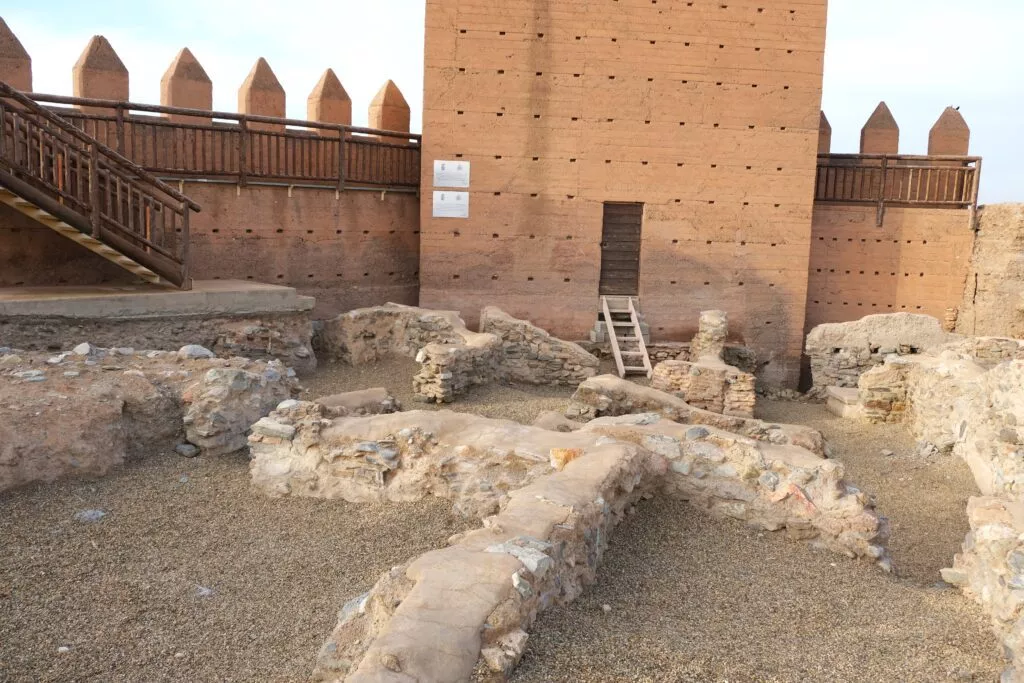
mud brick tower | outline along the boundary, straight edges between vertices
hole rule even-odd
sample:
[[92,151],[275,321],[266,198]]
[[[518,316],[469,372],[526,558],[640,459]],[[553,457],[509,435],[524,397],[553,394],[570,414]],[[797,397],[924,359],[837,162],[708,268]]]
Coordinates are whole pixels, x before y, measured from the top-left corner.
[[[484,305],[495,304],[567,338],[583,338],[595,323],[600,293],[638,295],[654,339],[687,338],[694,332],[700,310],[724,308],[738,333],[768,361],[765,378],[787,384],[796,380],[803,333],[813,196],[818,146],[827,0],[509,0],[427,0],[421,264],[421,305],[459,310],[471,320]],[[470,161],[469,218],[433,217],[434,160]]]

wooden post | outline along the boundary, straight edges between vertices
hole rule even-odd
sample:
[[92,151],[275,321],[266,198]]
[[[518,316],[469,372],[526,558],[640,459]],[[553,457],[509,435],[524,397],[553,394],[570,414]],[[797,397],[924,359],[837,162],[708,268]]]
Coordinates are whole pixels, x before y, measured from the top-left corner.
[[115,109],[116,145],[116,151],[125,157],[125,132],[124,111],[122,106],[118,105]]
[[182,290],[191,290],[192,284],[190,273],[190,244],[189,217],[190,209],[187,204],[182,203],[182,238],[180,251],[182,263],[181,271],[182,275],[182,282],[180,286]]
[[878,196],[877,219],[877,227],[882,227],[884,222],[885,202],[885,197],[887,181],[888,159],[888,155],[882,157],[881,166],[881,179]]
[[339,154],[338,167],[339,175],[337,187],[338,191],[345,191],[347,164],[347,149],[346,144],[347,130],[347,126],[341,126],[339,130]]
[[99,239],[101,223],[100,206],[99,173],[98,165],[99,153],[96,141],[89,143],[90,154],[89,163],[90,203],[90,218],[92,229],[92,237]]
[[246,117],[242,116],[239,123],[240,129],[239,164],[239,184],[244,187],[247,182],[248,150],[249,134]]

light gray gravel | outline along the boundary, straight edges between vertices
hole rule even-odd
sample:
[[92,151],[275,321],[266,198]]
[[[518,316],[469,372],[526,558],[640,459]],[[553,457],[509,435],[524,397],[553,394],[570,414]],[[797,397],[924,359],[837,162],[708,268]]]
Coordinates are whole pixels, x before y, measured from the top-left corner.
[[443,546],[449,536],[473,525],[450,514],[451,502],[440,500],[382,506],[304,499],[272,500],[250,489],[247,461],[243,456],[186,459],[170,452],[122,468],[96,482],[67,482],[0,494],[0,681],[80,681],[150,683],[162,681],[307,681],[318,649],[334,626],[340,605],[370,588],[383,571],[427,550]]
[[[573,604],[544,613],[531,630],[527,653],[513,680],[518,683],[644,681],[996,681],[1004,665],[997,641],[980,609],[955,590],[938,585],[938,569],[948,565],[966,533],[965,504],[974,487],[964,464],[949,458],[933,461],[912,457],[913,442],[902,426],[867,426],[833,417],[821,404],[762,402],[759,416],[774,421],[808,424],[822,430],[847,468],[848,479],[877,495],[880,510],[891,517],[893,558],[903,578],[887,575],[872,566],[811,548],[778,535],[754,531],[735,521],[714,521],[682,502],[658,499],[644,504],[614,532],[597,584]],[[881,449],[893,449],[895,456],[881,456]]]

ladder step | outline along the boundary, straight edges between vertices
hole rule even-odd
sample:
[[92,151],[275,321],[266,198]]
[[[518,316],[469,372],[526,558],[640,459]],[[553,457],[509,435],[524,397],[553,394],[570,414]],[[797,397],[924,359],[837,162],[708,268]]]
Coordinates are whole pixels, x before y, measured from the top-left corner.
[[624,366],[624,370],[628,371],[647,372],[647,368],[642,366]]

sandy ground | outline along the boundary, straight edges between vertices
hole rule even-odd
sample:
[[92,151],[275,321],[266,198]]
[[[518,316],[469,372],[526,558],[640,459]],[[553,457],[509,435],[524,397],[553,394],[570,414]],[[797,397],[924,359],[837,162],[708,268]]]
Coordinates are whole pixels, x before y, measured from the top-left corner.
[[[873,567],[729,521],[714,521],[681,502],[657,499],[646,503],[615,531],[596,586],[575,603],[543,614],[534,627],[524,659],[513,680],[519,683],[562,681],[996,681],[1005,664],[986,616],[958,592],[939,583],[938,569],[948,565],[966,533],[965,498],[975,489],[965,464],[949,458],[929,462],[912,455],[913,441],[901,426],[870,427],[835,418],[821,405],[765,401],[758,416],[775,421],[808,424],[824,431],[837,458],[846,463],[848,479],[877,496],[880,511],[890,516],[893,531],[890,545],[900,577],[884,574]],[[897,453],[889,458],[880,454],[883,448]]]
[[[71,482],[0,495],[0,681],[304,681],[343,601],[368,589],[383,570],[436,546],[469,523],[452,517],[444,500],[412,505],[368,506],[310,500],[271,501],[249,490],[245,458],[185,460],[169,455],[130,465],[97,482]],[[891,517],[893,555],[900,577],[735,523],[710,520],[681,502],[648,501],[616,531],[596,585],[574,604],[549,610],[537,622],[516,681],[995,681],[1003,663],[986,618],[958,592],[935,584],[966,533],[965,503],[973,487],[965,467],[951,459],[929,462],[912,455],[913,444],[901,426],[863,427],[831,417],[821,405],[778,402],[761,406],[764,419],[808,424],[824,430],[851,480],[878,497],[879,508]],[[452,409],[529,423],[543,410],[563,410],[571,389],[493,385],[475,388],[455,405],[418,403],[411,392],[412,360],[396,359],[358,369],[328,364],[308,383],[306,398],[384,385],[409,409]],[[78,522],[73,515],[89,508],[107,512],[99,522]]]
[[[0,681],[79,681],[151,683],[161,681],[307,681],[318,650],[335,623],[338,608],[349,599],[369,589],[383,572],[426,550],[443,546],[450,535],[464,529],[468,522],[452,517],[449,502],[437,500],[405,505],[371,506],[308,499],[272,500],[249,489],[247,460],[243,456],[188,460],[167,453],[129,465],[96,482],[69,482],[0,494]],[[96,509],[107,514],[97,522],[77,521],[75,513]]]

